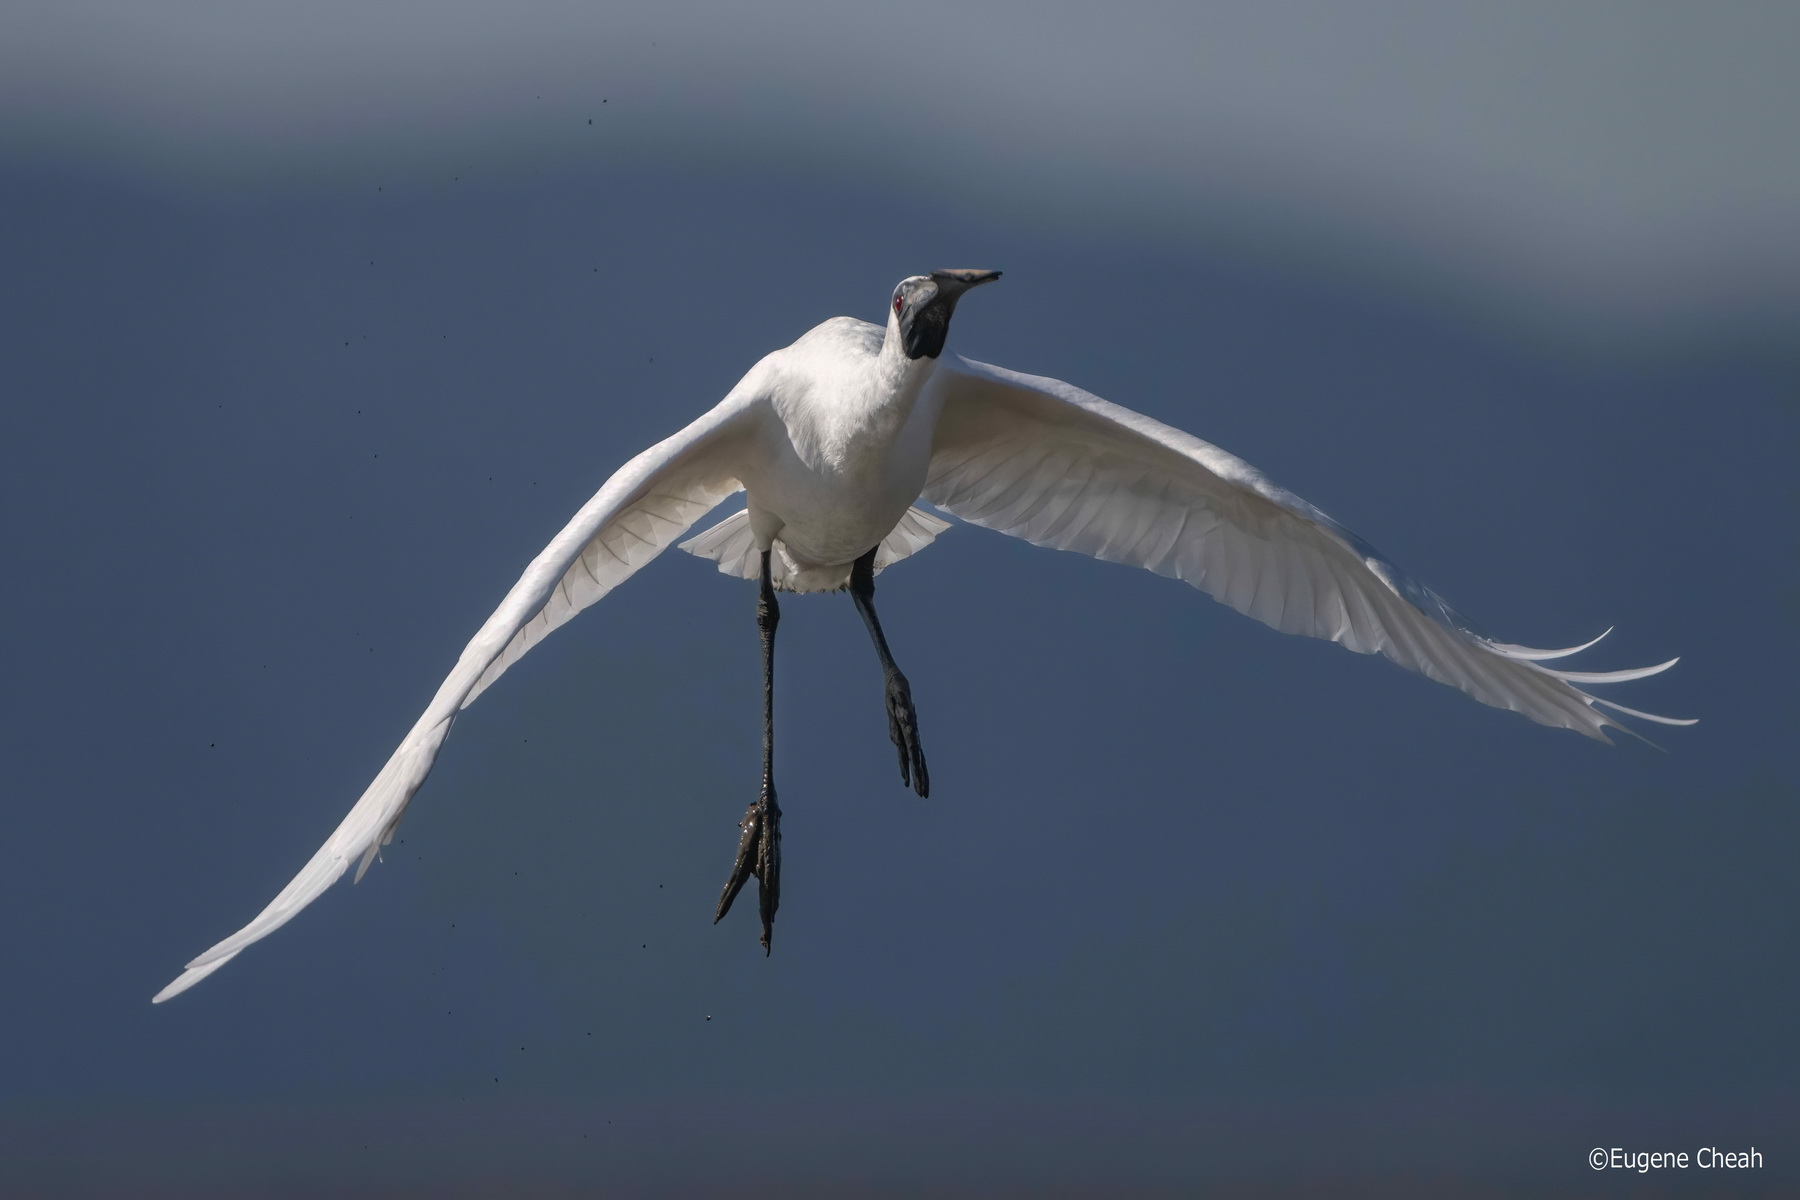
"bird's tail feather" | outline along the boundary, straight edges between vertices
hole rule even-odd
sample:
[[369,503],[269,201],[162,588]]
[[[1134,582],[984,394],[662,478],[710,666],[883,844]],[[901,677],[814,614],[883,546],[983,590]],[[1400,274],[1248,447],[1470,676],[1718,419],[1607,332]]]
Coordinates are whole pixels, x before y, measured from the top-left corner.
[[[760,556],[746,508],[678,546],[693,555],[715,560],[721,573],[753,580],[760,574]],[[881,543],[874,563],[876,572],[926,547],[950,524],[916,507],[911,507]],[[778,536],[771,561],[775,586],[780,590],[797,592],[834,590],[847,586],[850,563],[824,567],[804,567],[793,562]]]

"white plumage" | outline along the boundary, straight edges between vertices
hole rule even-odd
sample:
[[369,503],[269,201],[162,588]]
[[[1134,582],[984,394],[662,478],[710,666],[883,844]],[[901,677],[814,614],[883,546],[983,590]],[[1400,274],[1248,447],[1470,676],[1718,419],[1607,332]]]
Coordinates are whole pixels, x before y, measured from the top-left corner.
[[759,362],[715,409],[625,464],[534,560],[464,651],[424,713],[326,843],[251,923],[202,954],[154,998],[160,1002],[194,985],[288,920],[357,862],[357,879],[386,844],[459,713],[544,637],[656,557],[727,496],[744,489],[747,508],[682,545],[732,575],[756,578],[761,551],[769,550],[776,585],[795,592],[842,587],[854,559],[875,545],[879,569],[928,546],[947,523],[913,506],[919,497],[966,521],[1047,546],[1143,567],[1188,582],[1221,602],[1278,630],[1334,640],[1359,653],[1378,653],[1488,704],[1603,740],[1617,713],[1673,725],[1693,723],[1640,712],[1594,697],[1577,686],[1637,680],[1674,664],[1611,672],[1559,671],[1539,664],[1587,649],[1537,650],[1481,638],[1440,598],[1318,509],[1214,445],[1063,383],[946,355],[914,354],[900,313],[902,293],[929,280],[904,280],[886,328],[837,317]]
[[1694,723],[1642,713],[1586,694],[1573,684],[1623,682],[1659,673],[1675,663],[1615,672],[1560,672],[1537,664],[1587,649],[1541,650],[1499,643],[1476,635],[1447,603],[1321,510],[1273,483],[1252,466],[1206,442],[1059,381],[959,359],[943,376],[952,399],[944,408],[925,498],[964,520],[1042,545],[1142,567],[1189,582],[1221,602],[1278,630],[1334,640],[1359,653],[1377,653],[1487,703],[1604,740],[1607,726],[1631,731],[1595,706],[1666,724]]
[[[751,580],[758,579],[760,549],[750,524],[748,509],[744,509],[695,537],[679,544],[679,548],[700,557],[716,560],[723,574]],[[918,508],[909,508],[894,529],[881,541],[874,563],[876,573],[929,545],[950,524]],[[778,590],[796,592],[835,590],[844,586],[843,572],[834,567],[810,570],[793,561],[782,542],[777,541],[774,547],[774,579]]]

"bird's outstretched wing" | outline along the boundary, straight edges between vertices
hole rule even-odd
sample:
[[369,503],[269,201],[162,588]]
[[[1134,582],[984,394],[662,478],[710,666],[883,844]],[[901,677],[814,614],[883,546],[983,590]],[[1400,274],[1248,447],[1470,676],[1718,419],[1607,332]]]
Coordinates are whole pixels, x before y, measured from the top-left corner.
[[946,355],[936,371],[943,400],[924,497],[966,521],[1046,546],[1139,566],[1186,581],[1221,602],[1278,630],[1334,640],[1359,653],[1381,653],[1400,665],[1461,689],[1483,703],[1516,711],[1542,724],[1569,728],[1604,741],[1607,726],[1633,732],[1598,707],[1673,726],[1694,723],[1632,710],[1590,695],[1574,685],[1620,682],[1657,674],[1677,661],[1639,669],[1604,672],[1557,671],[1538,664],[1586,649],[1540,650],[1492,641],[1473,632],[1449,605],[1346,528],[1303,499],[1275,485],[1250,465],[1206,442],[1064,383]]
[[409,801],[425,779],[458,711],[550,632],[599,599],[666,548],[704,514],[741,486],[734,474],[752,397],[734,395],[674,436],[643,452],[619,469],[536,558],[470,642],[426,710],[335,831],[293,880],[249,924],[190,962],[184,972],[153,998],[158,1003],[182,992],[224,965],[244,948],[284,924],[359,861],[357,880],[391,837]]

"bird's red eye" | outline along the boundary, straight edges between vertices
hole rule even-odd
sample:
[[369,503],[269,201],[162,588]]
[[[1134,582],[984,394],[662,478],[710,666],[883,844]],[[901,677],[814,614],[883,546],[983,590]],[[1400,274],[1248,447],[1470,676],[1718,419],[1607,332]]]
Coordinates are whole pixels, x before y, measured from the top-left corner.
[[893,301],[893,307],[896,314],[899,314],[903,306],[903,299],[900,295],[896,294]]

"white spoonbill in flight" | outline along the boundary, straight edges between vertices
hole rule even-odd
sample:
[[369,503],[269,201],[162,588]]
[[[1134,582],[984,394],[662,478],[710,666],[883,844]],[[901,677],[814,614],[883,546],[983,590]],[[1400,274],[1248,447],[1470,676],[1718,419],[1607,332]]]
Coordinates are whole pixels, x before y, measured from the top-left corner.
[[203,953],[154,998],[158,1003],[185,990],[288,921],[356,863],[358,880],[392,835],[459,713],[544,637],[648,563],[728,495],[743,490],[746,508],[682,546],[717,561],[722,572],[757,580],[764,691],[761,792],[743,817],[736,859],[716,909],[722,919],[749,876],[757,877],[763,946],[768,948],[779,897],[781,816],[773,776],[773,652],[780,592],[848,590],[871,636],[885,676],[887,718],[903,781],[923,797],[930,787],[910,687],[890,652],[873,604],[875,574],[928,545],[948,524],[913,505],[921,498],[963,520],[1047,546],[1143,567],[1187,582],[1231,607],[1281,631],[1331,639],[1359,653],[1376,653],[1489,704],[1605,741],[1618,713],[1675,726],[1694,723],[1640,712],[1591,696],[1577,685],[1623,682],[1659,673],[1675,663],[1609,672],[1564,671],[1541,665],[1588,648],[1533,649],[1480,637],[1443,600],[1322,511],[1205,441],[1061,382],[943,354],[949,325],[960,297],[1000,272],[960,269],[908,277],[894,289],[885,328],[846,316],[829,320],[758,362],[714,409],[621,467],[535,559],[469,644],[423,714],[336,830],[292,881],[248,925]]

